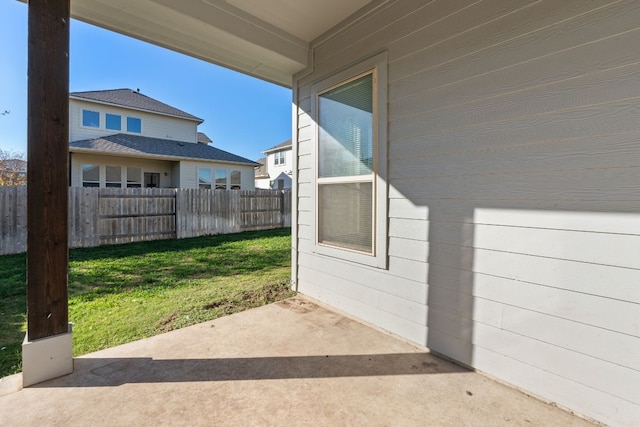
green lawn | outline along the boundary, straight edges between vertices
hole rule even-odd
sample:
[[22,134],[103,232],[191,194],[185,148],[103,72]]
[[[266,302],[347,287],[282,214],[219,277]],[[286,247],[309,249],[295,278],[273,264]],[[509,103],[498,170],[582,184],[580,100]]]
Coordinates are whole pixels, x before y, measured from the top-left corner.
[[[73,351],[76,356],[165,332],[286,298],[294,294],[289,287],[291,254],[290,228],[179,240],[159,241],[71,250],[69,256],[69,319],[73,324]],[[21,254],[0,257],[0,377],[21,371],[21,345],[26,328],[26,256]]]

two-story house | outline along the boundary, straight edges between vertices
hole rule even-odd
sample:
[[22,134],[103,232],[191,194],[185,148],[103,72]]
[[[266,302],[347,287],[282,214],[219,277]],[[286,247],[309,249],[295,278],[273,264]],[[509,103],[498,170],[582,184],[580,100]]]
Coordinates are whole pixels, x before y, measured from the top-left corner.
[[70,113],[70,185],[78,187],[112,187],[125,188],[158,187],[163,188],[254,189],[254,172],[255,162],[209,145],[211,140],[197,129],[202,119],[130,89],[71,92],[69,105]]
[[255,187],[267,189],[290,189],[292,186],[292,140],[287,140],[264,151],[262,151],[267,156],[258,160],[259,165],[256,169],[255,175]]

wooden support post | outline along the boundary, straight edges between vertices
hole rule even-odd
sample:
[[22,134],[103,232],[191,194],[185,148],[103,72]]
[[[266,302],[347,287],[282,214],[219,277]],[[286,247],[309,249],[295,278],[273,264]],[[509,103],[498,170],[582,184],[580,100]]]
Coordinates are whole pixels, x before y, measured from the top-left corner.
[[68,160],[69,110],[68,104],[69,88],[69,36],[70,0],[30,0],[28,15],[28,172],[27,207],[27,272],[28,340],[32,341],[68,332]]

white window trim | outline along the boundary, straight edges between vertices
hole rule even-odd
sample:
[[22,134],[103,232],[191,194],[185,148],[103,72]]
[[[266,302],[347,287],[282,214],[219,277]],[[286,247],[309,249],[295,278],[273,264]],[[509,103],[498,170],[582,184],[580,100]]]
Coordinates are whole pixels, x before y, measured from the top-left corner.
[[[97,130],[102,129],[102,121],[103,123],[102,116],[102,112],[98,110],[93,110],[89,108],[80,107],[80,127],[84,129]],[[89,112],[98,113],[98,126],[88,126],[84,124],[84,113],[85,111]]]
[[[86,187],[89,188],[99,188],[103,187],[102,183],[103,179],[102,175],[102,169],[101,164],[91,163],[80,163],[80,187],[84,187],[85,182],[88,183],[96,183],[99,185],[96,187]],[[84,177],[84,167],[85,165],[89,165],[94,166],[98,168],[98,181],[90,180],[85,180]]]
[[[237,185],[238,186],[237,190],[241,190],[242,188],[242,171],[238,169],[230,169],[228,175],[229,175],[228,182],[229,180],[228,187],[229,189],[233,189],[233,187]],[[238,173],[240,178],[240,182],[237,184],[232,183],[232,175],[235,171],[236,172]]]
[[[388,79],[387,62],[387,53],[383,52],[315,83],[312,87],[311,93],[312,99],[312,116],[314,124],[314,148],[312,154],[315,171],[311,197],[312,205],[312,215],[314,223],[313,232],[313,252],[317,254],[340,259],[387,270],[388,266],[387,244],[388,238],[388,195],[387,172],[387,151],[388,143],[387,122],[388,118],[387,109],[387,83]],[[349,81],[373,70],[374,81],[373,85],[374,95],[374,152],[376,156],[373,168],[374,175],[373,182],[374,187],[375,203],[373,222],[374,226],[373,255],[343,248],[318,244],[318,150],[319,146],[318,107],[318,94],[338,85]],[[327,182],[326,177],[322,182]]]
[[221,171],[225,172],[225,186],[224,190],[228,190],[229,189],[229,185],[230,177],[229,170],[225,168],[213,168],[212,171],[212,189],[218,189],[217,186],[218,186],[217,181],[216,172]]
[[[110,112],[105,112],[104,115],[104,129],[106,130],[113,131],[122,132],[122,125],[123,119],[122,121],[122,116],[123,115]],[[113,129],[108,127],[107,124],[108,119],[107,121],[109,115],[112,116],[118,116],[120,120],[120,129]]]
[[[105,173],[105,187],[108,188],[123,188],[123,166],[121,165],[107,164],[104,165]],[[108,167],[119,168],[120,172],[120,179],[117,181],[109,181],[107,178],[107,168],[110,168]],[[112,187],[108,184],[119,184],[119,187]],[[125,189],[126,187],[126,183],[124,187]]]
[[[142,135],[144,134],[143,123],[142,117],[139,117],[131,115],[125,115],[123,120],[124,128],[122,132],[133,135]],[[140,132],[129,131],[128,120],[129,118],[139,120],[140,122]]]
[[[196,167],[196,184],[198,189],[205,189],[200,187],[200,169],[204,170],[205,169],[209,170],[210,177],[210,181],[208,182],[209,188],[209,190],[214,189],[214,183],[213,185],[214,177],[214,173],[212,167],[208,166],[200,166]],[[206,183],[203,185],[207,185]]]
[[279,151],[275,153],[274,154],[274,166],[284,166],[286,163],[286,155],[285,151]]

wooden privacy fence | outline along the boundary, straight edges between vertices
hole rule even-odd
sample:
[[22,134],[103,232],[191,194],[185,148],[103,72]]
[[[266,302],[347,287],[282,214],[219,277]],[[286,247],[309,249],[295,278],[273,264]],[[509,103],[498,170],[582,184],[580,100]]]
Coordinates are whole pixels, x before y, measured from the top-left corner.
[[[69,191],[69,246],[73,248],[125,243],[140,241],[194,237],[206,235],[233,233],[243,231],[287,227],[291,227],[291,193],[274,190],[231,190],[165,189],[78,188],[72,187]],[[26,187],[0,187],[0,255],[24,252],[26,248]]]

